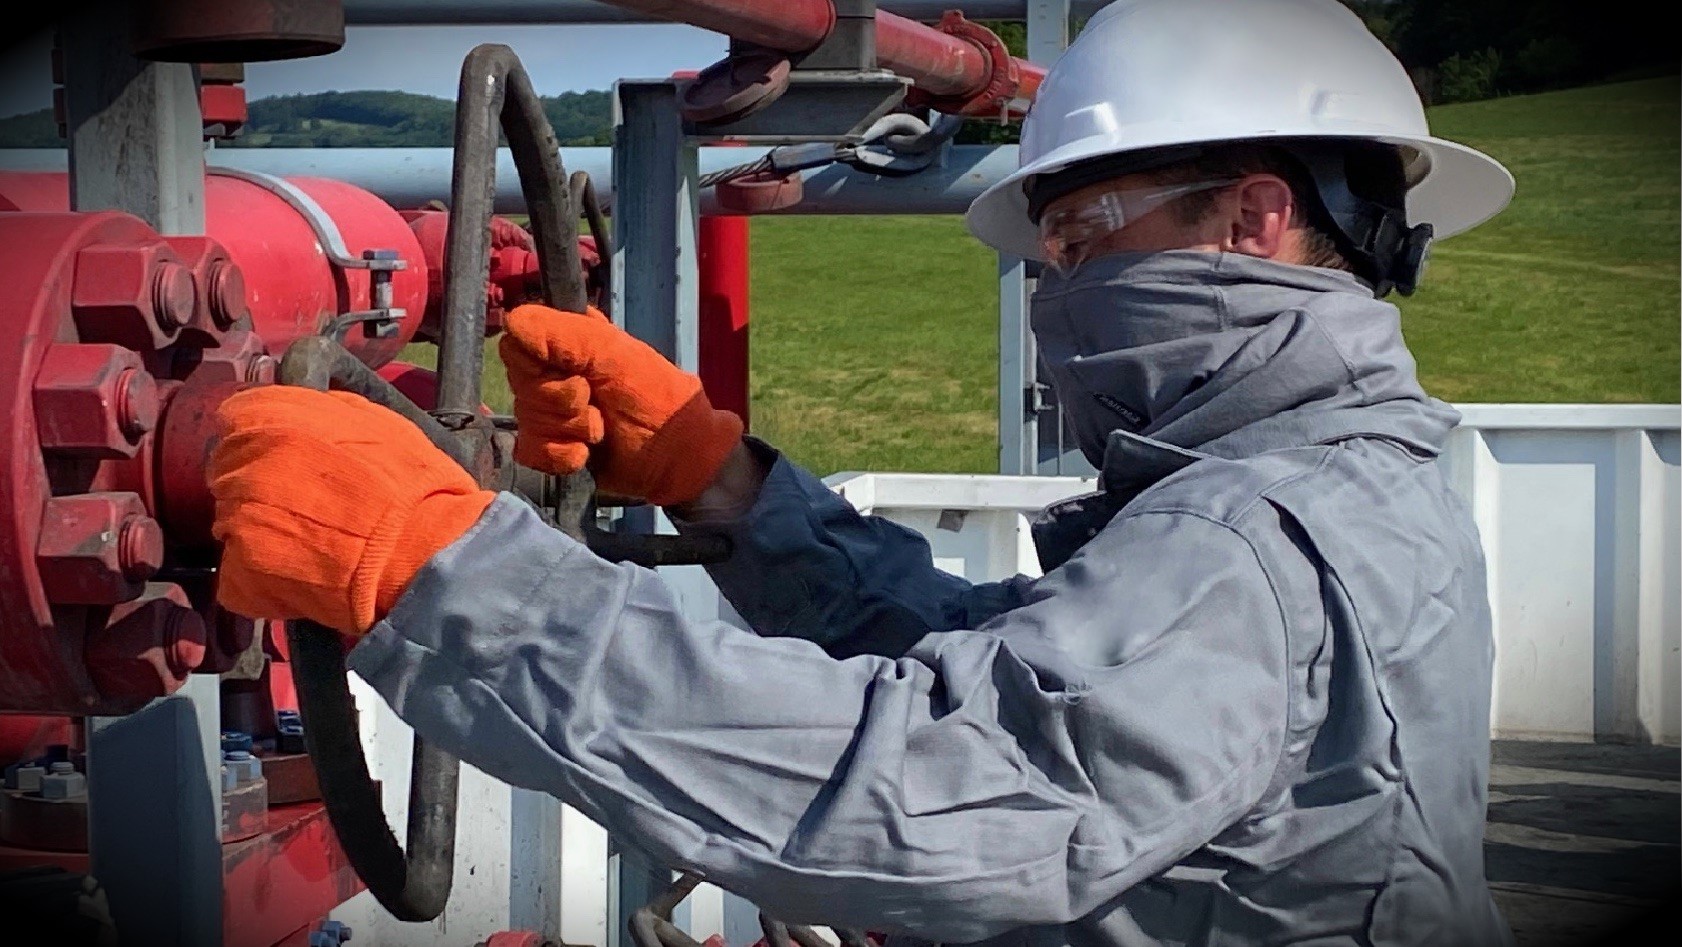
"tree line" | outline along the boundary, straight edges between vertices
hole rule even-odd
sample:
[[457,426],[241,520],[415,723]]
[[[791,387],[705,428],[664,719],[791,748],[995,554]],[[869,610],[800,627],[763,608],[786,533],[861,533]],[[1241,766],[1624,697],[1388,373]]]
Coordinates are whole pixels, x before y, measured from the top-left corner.
[[[333,91],[269,97],[249,102],[247,124],[223,147],[447,147],[452,144],[455,106],[452,100],[400,91]],[[595,90],[540,97],[544,110],[562,146],[609,145],[611,138],[611,100],[608,91]],[[63,147],[50,110],[43,110],[0,120],[0,147]]]

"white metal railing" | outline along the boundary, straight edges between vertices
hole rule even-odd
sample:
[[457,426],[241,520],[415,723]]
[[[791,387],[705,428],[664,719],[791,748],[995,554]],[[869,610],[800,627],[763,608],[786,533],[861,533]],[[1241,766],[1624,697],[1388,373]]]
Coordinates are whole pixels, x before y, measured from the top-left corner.
[[[1470,502],[1485,550],[1498,654],[1492,730],[1502,736],[1573,740],[1609,740],[1674,744],[1682,740],[1682,656],[1682,605],[1678,444],[1682,407],[1669,405],[1470,404],[1459,406],[1464,421],[1451,435],[1442,461],[1451,482]],[[856,505],[905,524],[929,536],[942,567],[980,581],[1037,569],[1023,512],[1087,488],[1091,481],[1076,477],[979,477],[940,475],[864,474],[832,477],[832,485]]]

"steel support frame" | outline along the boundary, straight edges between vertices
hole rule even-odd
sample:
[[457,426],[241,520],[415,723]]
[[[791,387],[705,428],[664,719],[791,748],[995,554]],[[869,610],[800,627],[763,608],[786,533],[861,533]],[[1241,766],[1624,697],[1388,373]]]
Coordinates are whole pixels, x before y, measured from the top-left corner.
[[[678,85],[672,80],[624,81],[614,86],[614,124],[613,175],[617,194],[635,198],[614,202],[613,316],[623,327],[687,371],[699,370],[697,237],[698,217],[698,149],[685,135],[678,107]],[[627,927],[631,914],[669,888],[674,874],[645,854],[614,839],[610,841],[607,947],[628,945]],[[627,510],[618,523],[621,529],[639,532],[671,532],[673,527],[655,509],[644,507]],[[660,568],[668,582],[699,567]],[[680,903],[672,920],[681,927],[688,924],[688,906]]]
[[[195,673],[179,691],[125,717],[90,717],[86,725],[91,873],[101,881],[123,942],[213,946],[222,942],[222,882],[219,678]],[[79,211],[111,209],[133,213],[165,235],[195,235],[204,233],[202,134],[196,75],[190,65],[141,62],[129,54],[127,11],[112,3],[99,10],[79,10],[61,24],[72,209]]]
[[[1018,258],[1001,254],[999,258],[999,472],[1020,475],[1092,475],[1095,471],[1079,452],[1066,443],[1061,412],[1053,391],[1041,382],[1037,351],[1029,324],[1030,301],[1036,283],[1034,266]],[[1060,56],[1070,41],[1070,18],[1074,12],[1088,12],[1075,0],[1026,0],[1028,60],[1048,67]]]

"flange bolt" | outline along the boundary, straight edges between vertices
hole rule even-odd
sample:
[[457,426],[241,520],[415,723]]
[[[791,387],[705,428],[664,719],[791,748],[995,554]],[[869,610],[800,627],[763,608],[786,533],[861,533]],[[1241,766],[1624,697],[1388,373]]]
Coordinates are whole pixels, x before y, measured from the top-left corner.
[[197,298],[197,289],[190,268],[176,262],[166,261],[158,264],[154,271],[152,290],[154,316],[159,326],[167,331],[176,329],[188,323],[192,318]]
[[153,519],[146,516],[131,516],[123,521],[118,535],[118,548],[119,564],[124,576],[132,581],[143,581],[155,574],[162,565],[164,552],[164,538],[160,525]]

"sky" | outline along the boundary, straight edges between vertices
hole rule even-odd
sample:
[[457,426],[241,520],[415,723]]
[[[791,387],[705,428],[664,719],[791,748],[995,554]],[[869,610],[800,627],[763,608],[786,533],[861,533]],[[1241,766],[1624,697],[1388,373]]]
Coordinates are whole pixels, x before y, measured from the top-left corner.
[[[373,89],[403,91],[454,98],[462,60],[470,49],[483,42],[498,42],[511,46],[520,57],[539,94],[609,88],[616,78],[660,78],[680,69],[698,69],[724,56],[725,37],[686,26],[657,24],[602,25],[347,26],[345,47],[328,57],[246,65],[248,100],[282,94]],[[0,51],[0,118],[51,106],[50,34],[45,32]]]

